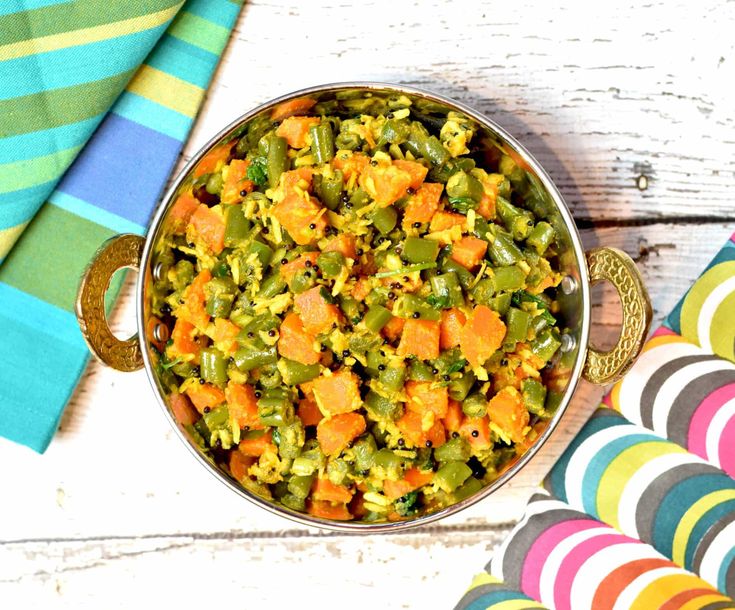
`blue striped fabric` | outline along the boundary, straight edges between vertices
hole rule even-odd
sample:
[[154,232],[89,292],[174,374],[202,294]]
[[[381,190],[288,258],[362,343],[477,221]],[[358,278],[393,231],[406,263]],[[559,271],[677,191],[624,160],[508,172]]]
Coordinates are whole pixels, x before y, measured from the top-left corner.
[[[51,113],[35,126],[33,116],[20,117],[31,128],[18,128],[0,119],[0,165],[0,175],[13,168],[12,178],[0,183],[0,254],[15,242],[0,267],[0,351],[5,357],[4,383],[0,391],[0,435],[43,452],[51,441],[62,413],[90,357],[73,312],[78,279],[96,249],[106,239],[117,233],[145,233],[149,217],[173,168],[241,6],[237,0],[188,0],[173,21],[160,15],[160,7],[179,8],[178,0],[157,0],[150,5],[159,12],[142,15],[138,32],[124,31],[119,35],[0,62],[0,112],[4,100],[45,90],[52,96],[68,90],[71,95],[81,95],[84,108],[78,109],[79,100],[72,100],[69,120],[55,126],[68,115]],[[99,90],[95,98],[73,84],[99,81],[137,65],[141,67],[126,86],[108,100],[109,89]],[[18,10],[53,7],[64,3],[39,0],[12,0]],[[64,70],[65,63],[85,68],[72,74]],[[13,14],[4,3],[0,16]],[[90,6],[101,0],[81,0],[76,6],[89,1]],[[149,19],[164,20],[153,28]],[[116,295],[119,282],[107,292]],[[0,33],[0,58],[4,58],[3,47]]]

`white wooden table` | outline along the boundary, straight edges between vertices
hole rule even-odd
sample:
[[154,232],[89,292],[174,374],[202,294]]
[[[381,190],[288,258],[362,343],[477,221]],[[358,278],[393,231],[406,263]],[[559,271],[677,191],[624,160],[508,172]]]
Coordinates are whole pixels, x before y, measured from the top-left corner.
[[[522,0],[500,2],[261,0],[246,5],[186,151],[185,159],[219,129],[255,104],[303,86],[341,80],[376,80],[417,85],[455,97],[487,113],[518,137],[548,170],[570,205],[587,246],[603,244],[621,247],[636,258],[646,278],[659,322],[735,227],[735,113],[733,36],[735,4],[722,0],[692,2],[554,2]],[[0,598],[3,608],[132,608],[158,600],[170,607],[219,606],[250,608],[450,608],[522,511],[526,499],[597,403],[601,391],[583,384],[557,433],[523,473],[494,497],[442,523],[400,535],[364,537],[337,535],[299,526],[270,515],[233,495],[198,466],[170,429],[152,395],[144,373],[119,374],[92,363],[68,408],[58,435],[44,457],[0,440]],[[595,290],[594,337],[612,343],[619,315],[612,290]],[[129,286],[114,325],[124,335],[134,327]]]

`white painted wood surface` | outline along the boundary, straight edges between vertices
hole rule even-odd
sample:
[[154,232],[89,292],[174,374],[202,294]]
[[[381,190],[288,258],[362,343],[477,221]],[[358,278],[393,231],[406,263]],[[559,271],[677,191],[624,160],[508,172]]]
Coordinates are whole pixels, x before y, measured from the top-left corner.
[[[419,85],[455,97],[489,114],[521,140],[548,170],[572,208],[587,246],[614,244],[637,258],[650,290],[658,323],[735,227],[735,103],[734,3],[721,0],[698,2],[545,2],[341,1],[272,0],[247,3],[184,155],[188,157],[215,132],[255,104],[297,88],[330,81],[375,80]],[[0,599],[7,608],[128,608],[158,599],[182,607],[222,604],[253,608],[296,606],[303,608],[450,608],[523,509],[525,501],[596,404],[601,390],[583,384],[556,434],[524,472],[492,498],[438,525],[399,535],[364,537],[336,535],[298,526],[254,508],[225,489],[196,464],[160,414],[143,373],[119,374],[91,363],[66,413],[59,433],[44,457],[0,441]],[[606,343],[613,341],[619,316],[610,289],[595,292],[593,336]],[[134,328],[129,286],[113,325],[122,335]],[[649,177],[646,191],[636,188],[640,174]]]

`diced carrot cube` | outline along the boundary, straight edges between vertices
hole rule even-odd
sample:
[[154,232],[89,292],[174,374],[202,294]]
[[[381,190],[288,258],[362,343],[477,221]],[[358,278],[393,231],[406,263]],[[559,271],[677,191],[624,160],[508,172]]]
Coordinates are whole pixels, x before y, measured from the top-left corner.
[[170,393],[169,400],[171,410],[177,422],[184,426],[191,425],[198,421],[199,417],[189,398],[185,395],[177,392]]
[[319,255],[319,252],[307,252],[302,254],[297,258],[292,261],[280,266],[280,275],[290,284],[297,273],[305,270],[307,261],[314,265]]
[[411,468],[404,473],[403,479],[396,481],[386,479],[383,483],[383,492],[389,499],[394,500],[405,495],[430,483],[433,479],[434,471],[423,472],[416,468]]
[[167,349],[167,354],[174,359],[181,356],[185,357],[191,355],[195,356],[194,360],[198,359],[198,356],[202,348],[204,337],[193,337],[196,331],[196,327],[185,319],[180,318],[176,320],[171,336],[173,343]]
[[323,286],[316,286],[295,296],[294,303],[307,333],[316,334],[322,333],[331,329],[340,319],[340,312],[336,305],[327,302],[322,294]]
[[428,168],[420,163],[414,161],[397,159],[393,161],[393,164],[401,170],[407,172],[411,178],[411,182],[409,186],[415,190],[419,189],[424,181],[428,173]]
[[232,141],[216,146],[201,159],[194,170],[193,177],[197,178],[205,174],[214,172],[229,159],[231,150],[233,145]]
[[304,426],[316,426],[324,417],[318,406],[313,398],[307,396],[299,401],[297,412],[298,417],[300,418]]
[[459,402],[449,398],[447,412],[443,420],[444,425],[447,431],[452,432],[459,431],[464,416],[461,405]]
[[361,153],[354,153],[347,151],[341,151],[333,158],[333,167],[343,172],[345,180],[349,180],[353,175],[360,176],[369,163],[369,158],[365,155]]
[[233,159],[230,163],[226,171],[227,177],[223,184],[220,199],[223,204],[229,204],[238,202],[243,199],[243,192],[249,193],[253,191],[255,185],[252,181],[247,179],[247,170],[250,164],[249,160]]
[[192,282],[185,290],[183,295],[184,303],[178,307],[175,313],[176,317],[191,323],[200,331],[204,331],[209,323],[210,317],[205,308],[206,297],[204,291],[204,286],[212,279],[211,272],[205,268],[196,276]]
[[442,311],[442,315],[440,333],[440,346],[442,350],[448,349],[460,345],[462,328],[466,322],[466,317],[463,312],[456,308],[447,309]]
[[437,211],[431,219],[430,226],[430,231],[435,232],[450,229],[455,226],[464,226],[468,223],[466,217],[460,214],[442,211]]
[[317,103],[315,99],[307,97],[298,98],[284,102],[275,106],[271,112],[271,120],[277,122],[292,116],[308,113]]
[[420,413],[424,413],[428,411],[432,411],[438,420],[446,416],[448,407],[448,392],[446,387],[434,387],[434,382],[428,382],[408,381],[405,385],[405,391],[408,397],[407,408]]
[[307,513],[315,517],[330,520],[338,520],[342,521],[351,520],[352,516],[345,504],[333,504],[329,502],[315,500],[308,501],[306,505]]
[[490,435],[488,416],[480,417],[469,417],[465,416],[460,427],[459,432],[461,436],[465,437],[472,447],[477,450],[490,448],[493,444]]
[[302,192],[311,192],[314,170],[310,167],[305,166],[282,173],[278,184],[285,194],[298,193],[297,188]]
[[370,292],[372,288],[369,278],[365,277],[360,277],[357,281],[354,286],[351,293],[352,297],[361,302],[365,299]]
[[401,340],[397,350],[398,356],[404,356],[413,355],[420,359],[436,359],[439,355],[439,346],[440,324],[434,321],[410,318],[406,320],[401,337]]
[[322,121],[317,117],[310,117],[292,116],[283,120],[276,130],[276,135],[286,139],[290,147],[300,149],[306,146],[306,137],[311,126],[317,125]]
[[501,345],[505,336],[506,328],[498,313],[483,305],[475,306],[475,308],[462,329],[460,345],[463,354],[473,367],[481,366]]
[[357,259],[356,248],[356,239],[354,235],[350,233],[340,233],[338,236],[330,240],[323,250],[324,252],[335,251],[339,252],[346,258]]
[[185,234],[186,227],[195,211],[197,210],[201,202],[189,192],[183,192],[176,200],[168,213],[167,221],[171,229],[174,234]]
[[354,411],[362,406],[359,390],[359,378],[349,370],[342,369],[329,375],[324,374],[313,381],[314,397],[320,409],[323,413],[332,415]]
[[303,364],[314,364],[320,361],[321,354],[314,349],[315,337],[305,331],[301,320],[297,314],[289,313],[282,322],[279,331],[279,338],[277,344],[278,352],[285,358],[299,362]]
[[298,245],[305,245],[314,243],[323,236],[328,223],[325,215],[321,213],[323,209],[317,199],[313,197],[306,199],[297,193],[291,193],[286,195],[284,199],[272,208],[271,212]]
[[257,400],[252,386],[248,384],[239,384],[230,380],[227,385],[225,392],[225,396],[227,401],[230,417],[235,424],[240,428],[262,429],[263,425],[260,421],[258,414]]
[[211,409],[225,402],[225,395],[223,391],[217,387],[211,384],[206,383],[204,384],[190,384],[186,390],[186,393],[193,403],[196,408],[200,413],[204,413],[206,409]]
[[473,236],[466,236],[453,244],[451,255],[451,259],[455,261],[470,271],[480,264],[487,250],[487,242]]
[[339,455],[348,445],[352,440],[363,433],[366,428],[366,423],[364,417],[358,413],[352,412],[348,413],[341,413],[330,418],[323,419],[317,426],[317,439],[323,452],[327,455]]
[[238,481],[242,482],[248,475],[248,470],[255,461],[254,457],[246,456],[240,451],[235,449],[230,452],[229,461],[229,467],[231,475]]
[[530,416],[524,405],[521,395],[515,388],[510,387],[506,387],[495,395],[488,403],[488,413],[491,421],[507,434],[510,439],[515,442],[521,442],[524,437],[524,432],[530,420]]
[[441,421],[436,421],[430,426],[428,430],[423,430],[423,416],[418,412],[406,409],[402,416],[396,421],[396,425],[401,432],[408,446],[413,447],[425,447],[428,440],[431,446],[438,447],[442,445],[445,441],[446,436],[444,427]]
[[238,446],[238,450],[245,456],[250,457],[259,457],[271,446],[275,448],[272,443],[272,430],[267,430],[261,434],[257,434],[241,440]]
[[237,349],[238,345],[235,339],[241,330],[239,326],[226,319],[220,318],[214,319],[214,343],[226,354],[233,354]]
[[345,486],[333,484],[328,478],[322,477],[317,477],[313,483],[311,491],[311,498],[315,500],[339,503],[346,504],[350,502],[354,493]]
[[225,222],[223,217],[204,204],[201,204],[191,217],[190,223],[194,228],[195,232],[212,251],[215,255],[221,253],[224,248]]
[[380,332],[392,342],[401,337],[405,324],[406,320],[402,318],[393,316]]
[[360,178],[361,185],[375,201],[378,207],[386,207],[405,196],[408,189],[414,181],[410,173],[392,164],[388,165],[383,164],[377,166],[367,165]]
[[426,223],[430,221],[439,208],[439,203],[443,189],[443,185],[435,183],[424,183],[410,199],[406,207],[402,224],[404,229],[410,228],[415,222]]

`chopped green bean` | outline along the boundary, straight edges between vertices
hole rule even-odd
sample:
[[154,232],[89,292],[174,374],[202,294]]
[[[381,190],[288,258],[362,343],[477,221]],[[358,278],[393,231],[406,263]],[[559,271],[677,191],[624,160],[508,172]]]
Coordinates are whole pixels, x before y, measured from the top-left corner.
[[487,399],[483,394],[478,392],[470,395],[463,400],[462,405],[463,413],[469,417],[484,417],[487,413]]
[[444,491],[450,493],[456,489],[470,477],[472,473],[471,469],[464,463],[460,461],[451,461],[442,466],[437,472],[434,477],[434,482]]
[[317,263],[322,272],[325,277],[332,278],[337,277],[341,272],[346,263],[346,259],[342,253],[337,251],[329,251],[320,254],[317,259]]
[[374,333],[378,333],[393,317],[390,311],[384,307],[376,304],[369,308],[363,320],[367,328]]
[[510,347],[514,346],[517,342],[527,340],[528,328],[530,321],[530,314],[524,311],[514,307],[509,307],[506,316],[506,324],[507,328],[504,340],[504,345]]
[[561,342],[558,337],[558,333],[553,329],[546,329],[539,334],[531,343],[531,351],[545,362],[548,362],[556,352],[561,345]]
[[539,380],[528,378],[522,381],[521,386],[522,396],[526,407],[529,412],[538,416],[544,416],[545,412],[544,408],[547,391],[546,387]]
[[201,376],[204,380],[217,385],[224,385],[227,381],[227,361],[223,354],[215,348],[209,348],[202,351],[200,356],[201,360],[200,364]]
[[548,223],[543,221],[538,223],[537,223],[526,239],[526,243],[534,248],[539,255],[543,255],[546,250],[555,239],[555,229]]
[[226,247],[234,247],[242,244],[247,237],[252,225],[251,221],[245,217],[242,206],[236,204],[227,206],[224,213],[225,219],[225,231],[224,242]]
[[318,376],[320,372],[320,368],[319,364],[305,365],[295,361],[283,358],[278,361],[278,368],[285,384],[290,386],[302,384],[313,379]]
[[331,160],[334,156],[334,136],[330,125],[327,121],[320,124],[312,126],[309,130],[312,140],[311,149],[315,158],[318,163],[325,163]]
[[266,165],[270,188],[274,188],[278,185],[281,174],[287,170],[289,161],[287,155],[288,146],[287,141],[283,138],[274,135],[269,138],[268,142],[267,161]]
[[439,250],[439,242],[432,240],[413,237],[406,238],[403,250],[403,256],[408,262],[417,264],[420,263],[429,263],[436,260]]
[[243,373],[268,364],[274,364],[278,361],[277,351],[275,346],[266,346],[261,349],[243,347],[236,351],[234,355],[235,366]]
[[372,222],[375,227],[381,234],[386,235],[392,231],[396,227],[398,216],[396,209],[391,206],[378,209],[372,213],[371,218]]

